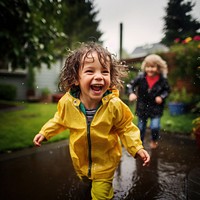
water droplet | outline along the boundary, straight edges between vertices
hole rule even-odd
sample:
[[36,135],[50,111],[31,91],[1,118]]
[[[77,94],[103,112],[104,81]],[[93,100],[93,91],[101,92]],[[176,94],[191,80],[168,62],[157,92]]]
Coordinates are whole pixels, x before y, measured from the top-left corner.
[[49,154],[53,154],[53,150],[52,152],[50,149]]

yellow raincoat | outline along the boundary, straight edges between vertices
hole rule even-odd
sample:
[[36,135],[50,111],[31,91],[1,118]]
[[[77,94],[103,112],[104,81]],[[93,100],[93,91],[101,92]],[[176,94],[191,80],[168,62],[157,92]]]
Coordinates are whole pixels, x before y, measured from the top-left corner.
[[68,92],[62,97],[58,103],[58,109],[53,118],[48,121],[41,129],[40,133],[44,135],[47,140],[53,136],[61,132],[66,129],[70,129],[70,136],[69,140],[70,152],[74,167],[79,177],[86,176],[90,179],[109,179],[113,178],[115,170],[120,160],[122,152],[121,149],[121,142],[130,154],[135,157],[137,151],[143,148],[140,138],[140,134],[139,130],[132,122],[133,116],[130,110],[119,98],[119,92],[115,89],[111,89],[109,94],[103,97],[102,102],[95,114],[93,119],[89,125],[87,121],[84,107],[80,100],[74,97]]

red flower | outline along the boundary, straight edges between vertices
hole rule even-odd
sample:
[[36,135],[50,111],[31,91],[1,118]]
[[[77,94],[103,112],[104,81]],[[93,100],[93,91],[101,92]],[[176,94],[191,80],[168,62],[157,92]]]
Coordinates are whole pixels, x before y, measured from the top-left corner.
[[200,41],[200,35],[197,35],[193,37],[193,40],[196,41]]
[[176,38],[174,41],[175,43],[179,43],[180,42],[180,38]]

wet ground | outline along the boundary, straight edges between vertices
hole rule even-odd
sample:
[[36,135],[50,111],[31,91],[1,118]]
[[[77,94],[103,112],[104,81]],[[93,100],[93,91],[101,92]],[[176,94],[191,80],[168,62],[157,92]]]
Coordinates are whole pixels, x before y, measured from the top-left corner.
[[[150,150],[146,141],[145,147],[151,155],[151,163],[149,167],[142,167],[142,163],[138,160],[133,159],[127,152],[123,150],[123,156],[119,167],[116,172],[113,184],[115,189],[115,200],[163,200],[183,200],[187,199],[192,200],[200,199],[200,150],[197,146],[194,140],[170,135],[171,136],[163,135],[158,150]],[[67,140],[52,144],[44,145],[40,148],[33,148],[9,154],[0,154],[0,199],[3,200],[59,200],[84,200],[81,191],[82,186],[79,183],[72,166],[69,154]]]

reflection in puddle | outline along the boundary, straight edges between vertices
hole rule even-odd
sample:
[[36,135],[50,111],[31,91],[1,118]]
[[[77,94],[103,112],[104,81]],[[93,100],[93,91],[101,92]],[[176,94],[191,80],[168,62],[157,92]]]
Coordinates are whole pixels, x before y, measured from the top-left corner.
[[[115,190],[115,200],[140,200],[138,199],[146,200],[157,199],[182,200],[187,199],[188,189],[187,177],[190,172],[200,166],[200,157],[199,150],[194,141],[186,139],[169,136],[164,136],[160,143],[159,149],[155,150],[148,149],[148,145],[145,146],[151,155],[151,164],[147,167],[143,167],[141,162],[132,158],[124,149],[123,152],[123,156],[118,169],[115,174],[114,182],[113,182]],[[0,154],[0,199],[5,200],[19,199],[22,200],[42,200],[46,199],[51,200],[81,200],[88,199],[88,195],[82,191],[83,187],[78,180],[73,169],[69,155],[68,148],[65,141],[48,145],[39,149],[34,148],[29,150],[25,154],[15,153],[3,157]],[[191,177],[196,175],[191,174]]]
[[151,164],[147,167],[142,167],[142,163],[138,160],[134,160],[125,152],[120,166],[118,170],[115,175],[114,183],[115,189],[115,199],[136,200],[166,199],[175,200],[181,200],[188,199],[187,177],[190,170],[199,166],[200,166],[200,159],[199,150],[196,145],[194,141],[188,140],[181,138],[177,138],[166,136],[161,140],[158,150],[152,150],[148,149],[151,155]]

